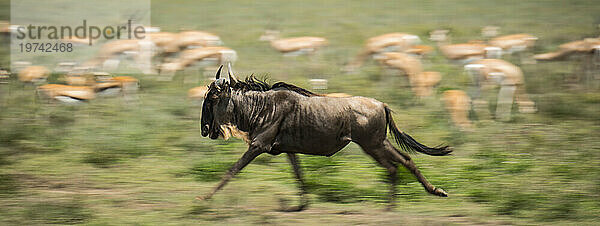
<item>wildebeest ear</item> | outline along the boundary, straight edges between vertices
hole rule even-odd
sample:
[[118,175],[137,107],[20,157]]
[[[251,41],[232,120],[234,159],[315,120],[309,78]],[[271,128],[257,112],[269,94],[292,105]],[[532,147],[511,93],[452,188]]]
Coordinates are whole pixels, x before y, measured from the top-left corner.
[[231,66],[231,62],[228,62],[228,72],[230,83],[232,86],[236,84],[238,81],[234,74]]
[[216,79],[217,81],[220,77],[221,71],[223,67],[223,65],[221,65],[218,70],[216,74],[215,80]]

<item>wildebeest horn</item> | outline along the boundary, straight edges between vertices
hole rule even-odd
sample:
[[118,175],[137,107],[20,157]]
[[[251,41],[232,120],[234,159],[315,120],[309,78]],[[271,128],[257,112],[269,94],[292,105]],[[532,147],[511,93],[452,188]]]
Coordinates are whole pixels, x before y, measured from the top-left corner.
[[233,85],[234,84],[238,82],[238,81],[234,74],[232,69],[231,62],[228,62],[228,72],[230,83],[231,84]]
[[216,74],[216,78],[214,79],[219,79],[220,77],[221,71],[223,67],[223,65],[221,65],[218,70]]

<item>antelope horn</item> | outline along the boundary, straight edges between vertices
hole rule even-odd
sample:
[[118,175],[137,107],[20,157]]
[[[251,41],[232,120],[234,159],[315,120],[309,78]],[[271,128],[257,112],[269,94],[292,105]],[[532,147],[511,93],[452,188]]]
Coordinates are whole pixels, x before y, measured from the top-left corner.
[[220,77],[221,71],[223,67],[223,65],[221,65],[216,73],[216,78],[214,79],[219,79]]
[[228,62],[228,73],[231,86],[232,85],[233,85],[238,82],[238,81],[234,74],[232,69],[231,62]]

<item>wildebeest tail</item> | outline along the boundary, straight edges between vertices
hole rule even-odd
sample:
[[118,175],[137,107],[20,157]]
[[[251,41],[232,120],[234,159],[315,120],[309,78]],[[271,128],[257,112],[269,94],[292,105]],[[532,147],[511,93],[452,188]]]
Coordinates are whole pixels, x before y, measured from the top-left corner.
[[416,141],[412,137],[405,133],[399,130],[395,124],[392,117],[392,113],[388,106],[385,106],[386,121],[389,128],[390,132],[393,136],[397,144],[405,151],[411,153],[418,152],[434,156],[442,156],[447,155],[452,152],[451,148],[448,146],[440,146],[432,148],[424,145]]

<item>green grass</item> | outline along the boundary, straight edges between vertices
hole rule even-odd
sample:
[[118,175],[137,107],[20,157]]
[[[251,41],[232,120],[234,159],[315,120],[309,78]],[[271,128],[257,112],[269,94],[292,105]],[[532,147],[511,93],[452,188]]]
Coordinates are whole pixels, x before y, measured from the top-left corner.
[[[431,182],[449,192],[450,198],[429,196],[408,172],[399,169],[398,206],[393,212],[384,212],[388,189],[385,171],[353,144],[332,157],[300,156],[312,203],[307,211],[299,213],[278,213],[280,199],[297,202],[297,187],[286,156],[261,156],[210,201],[202,202],[193,199],[210,191],[223,174],[248,148],[243,141],[236,139],[225,141],[202,138],[198,126],[200,108],[186,98],[187,89],[201,84],[185,84],[184,77],[195,73],[179,73],[171,83],[158,82],[151,76],[133,75],[141,80],[141,89],[134,103],[118,98],[100,98],[78,106],[46,105],[36,99],[33,87],[21,84],[14,78],[9,85],[0,86],[0,224],[89,224],[93,225],[162,224],[184,225],[195,224],[336,224],[436,225],[457,224],[597,224],[600,217],[600,130],[598,81],[572,88],[566,87],[563,82],[578,65],[572,61],[522,65],[529,93],[538,106],[540,112],[531,115],[519,114],[509,123],[479,120],[474,132],[461,132],[451,124],[438,94],[447,89],[467,89],[470,80],[460,67],[449,63],[440,55],[433,55],[424,64],[426,69],[440,71],[444,76],[435,96],[421,100],[415,99],[404,77],[392,75],[369,62],[356,74],[341,74],[339,68],[359,51],[366,38],[387,32],[406,32],[419,35],[427,45],[427,32],[439,28],[450,28],[455,42],[479,39],[479,29],[487,24],[501,26],[504,34],[526,32],[540,37],[535,53],[553,50],[563,42],[599,35],[597,29],[599,5],[591,1],[296,1],[153,1],[152,22],[167,31],[177,31],[181,28],[205,30],[219,34],[226,45],[238,51],[239,59],[234,68],[243,76],[254,73],[309,88],[308,78],[329,78],[329,92],[339,92],[372,97],[389,104],[394,111],[394,118],[399,127],[423,143],[430,145],[445,143],[454,147],[454,155],[446,157],[414,156],[417,165]],[[257,38],[268,28],[281,30],[284,37],[311,35],[327,37],[332,44],[314,59],[286,59]],[[0,19],[8,19],[8,1],[0,1]],[[0,49],[0,67],[9,64],[7,47]],[[60,75],[53,75],[50,81],[59,81]]]

